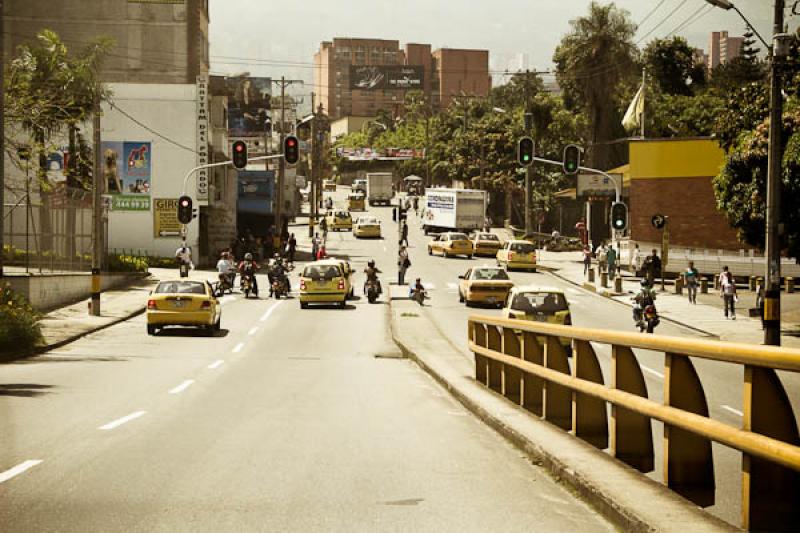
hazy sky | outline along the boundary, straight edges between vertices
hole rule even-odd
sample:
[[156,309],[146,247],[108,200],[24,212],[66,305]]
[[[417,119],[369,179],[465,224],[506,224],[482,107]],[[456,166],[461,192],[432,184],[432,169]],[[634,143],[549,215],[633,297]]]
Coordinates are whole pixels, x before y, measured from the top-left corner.
[[[312,79],[311,63],[321,41],[339,37],[362,37],[398,39],[402,47],[407,42],[431,43],[434,49],[442,47],[488,49],[490,53],[490,68],[495,71],[506,69],[511,58],[518,53],[528,53],[531,68],[548,69],[554,49],[564,33],[569,31],[569,21],[588,12],[589,0],[392,0],[302,0],[298,1],[230,0],[210,0],[212,72],[223,74],[249,71],[252,75]],[[734,12],[714,8],[702,0],[616,0],[616,4],[630,12],[633,20],[639,24],[654,8],[659,7],[640,27],[636,40],[653,30],[640,44],[653,38],[667,36],[686,21],[694,21],[676,33],[686,37],[693,46],[707,48],[709,31],[728,30],[733,35],[742,35],[745,26]],[[736,4],[766,39],[771,35],[772,0],[737,0]],[[796,28],[800,16],[787,19]],[[786,0],[790,7],[795,0]]]

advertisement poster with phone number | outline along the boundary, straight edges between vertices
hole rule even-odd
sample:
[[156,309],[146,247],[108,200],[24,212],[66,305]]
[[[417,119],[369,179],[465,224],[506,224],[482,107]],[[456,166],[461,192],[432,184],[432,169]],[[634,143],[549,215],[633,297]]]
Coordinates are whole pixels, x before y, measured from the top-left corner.
[[103,169],[106,182],[106,193],[112,196],[112,211],[150,211],[151,205],[150,191],[152,176],[152,154],[150,142],[110,141],[102,143],[103,163]]

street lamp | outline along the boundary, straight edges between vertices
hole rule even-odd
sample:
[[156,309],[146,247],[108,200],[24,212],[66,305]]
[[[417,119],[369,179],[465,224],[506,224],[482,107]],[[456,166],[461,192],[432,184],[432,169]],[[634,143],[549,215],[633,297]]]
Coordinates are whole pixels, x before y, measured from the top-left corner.
[[771,80],[769,146],[767,186],[767,205],[765,249],[766,273],[763,316],[764,322],[764,343],[770,345],[780,345],[780,263],[781,259],[779,237],[780,203],[781,192],[780,183],[782,149],[781,142],[782,105],[781,74],[778,62],[788,53],[786,43],[790,36],[784,33],[784,0],[774,0],[773,45],[769,45],[737,7],[728,0],[706,0],[707,3],[725,10],[734,9],[746,24],[767,48],[770,67],[770,76]]

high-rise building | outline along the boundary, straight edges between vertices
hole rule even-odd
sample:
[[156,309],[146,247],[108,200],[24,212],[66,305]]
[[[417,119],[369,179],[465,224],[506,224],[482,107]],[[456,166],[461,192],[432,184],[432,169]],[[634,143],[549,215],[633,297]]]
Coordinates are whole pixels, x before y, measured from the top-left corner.
[[453,96],[463,92],[469,95],[487,96],[489,91],[488,51],[443,49],[432,52],[429,44],[408,43],[402,50],[398,40],[335,38],[331,41],[323,41],[314,56],[314,89],[325,112],[333,119],[349,116],[373,116],[382,109],[397,113],[401,112],[406,92],[413,90],[422,92],[433,106],[448,105]]
[[743,47],[744,37],[730,37],[727,31],[711,32],[709,39],[709,45],[706,66],[709,73],[715,68],[721,64],[725,63],[740,55]]
[[55,2],[51,0],[5,0],[4,5],[6,34],[5,53],[7,57],[14,53],[18,45],[35,41],[37,33],[45,29],[53,30],[64,42],[68,49],[79,49],[98,37],[110,37],[114,43],[103,64],[101,78],[106,83],[195,83],[196,77],[209,72],[208,0],[129,0],[124,2],[115,0],[97,0],[90,2]]

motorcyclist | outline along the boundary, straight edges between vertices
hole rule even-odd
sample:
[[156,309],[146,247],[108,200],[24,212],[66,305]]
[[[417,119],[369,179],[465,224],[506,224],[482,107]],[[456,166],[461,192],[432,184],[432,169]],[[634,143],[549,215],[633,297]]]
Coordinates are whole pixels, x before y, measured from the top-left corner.
[[252,289],[254,294],[258,295],[258,287],[257,283],[256,272],[259,268],[259,266],[251,253],[246,253],[243,261],[241,261],[238,267],[242,282],[243,282],[246,277],[250,279]]
[[221,257],[216,266],[220,277],[220,282],[224,280],[227,286],[233,287],[236,273],[234,264],[230,257],[230,254],[226,251],[221,253]]
[[364,294],[366,294],[368,283],[373,282],[377,284],[378,290],[378,295],[382,294],[382,287],[379,279],[378,278],[378,274],[383,272],[376,267],[376,260],[370,259],[367,264],[367,267],[363,270],[367,277],[367,279],[364,284]]
[[427,293],[425,288],[421,281],[421,278],[417,278],[414,284],[410,289],[410,296],[412,300],[416,301],[420,306],[424,305],[424,301],[427,297]]
[[642,321],[643,311],[648,305],[654,305],[656,298],[656,294],[646,279],[642,279],[641,284],[640,291],[635,295],[633,299],[636,304],[633,309],[633,319],[638,324]]
[[268,275],[270,283],[270,296],[273,296],[272,285],[273,281],[281,281],[285,284],[287,292],[291,291],[290,283],[288,278],[286,265],[278,253],[276,253],[268,271]]
[[188,270],[191,269],[192,261],[192,253],[190,248],[183,242],[181,247],[176,250],[175,257],[177,263],[181,266],[186,266],[186,269],[181,268],[181,277],[186,277],[188,274]]

